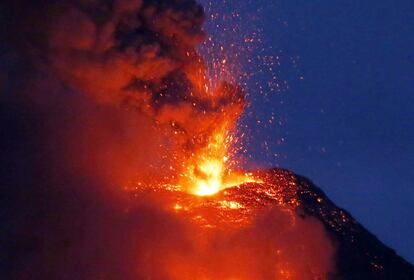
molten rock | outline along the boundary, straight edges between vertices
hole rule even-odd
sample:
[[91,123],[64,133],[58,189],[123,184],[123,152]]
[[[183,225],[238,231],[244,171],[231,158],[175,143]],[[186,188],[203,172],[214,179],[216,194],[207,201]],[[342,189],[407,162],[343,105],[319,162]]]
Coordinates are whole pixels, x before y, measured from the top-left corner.
[[[177,218],[190,227],[195,239],[190,238],[191,249],[175,251],[171,256],[181,260],[172,267],[168,262],[165,268],[169,279],[190,279],[193,275],[198,279],[414,279],[414,267],[397,255],[394,251],[383,244],[354,219],[350,214],[334,205],[322,191],[305,178],[296,175],[288,171],[276,169],[268,172],[259,172],[254,175],[261,179],[262,183],[248,183],[225,190],[211,197],[194,197],[164,186],[150,189],[139,189],[136,194],[139,201],[156,201],[168,211],[174,212]],[[174,273],[178,270],[189,274],[181,274],[181,278]]]

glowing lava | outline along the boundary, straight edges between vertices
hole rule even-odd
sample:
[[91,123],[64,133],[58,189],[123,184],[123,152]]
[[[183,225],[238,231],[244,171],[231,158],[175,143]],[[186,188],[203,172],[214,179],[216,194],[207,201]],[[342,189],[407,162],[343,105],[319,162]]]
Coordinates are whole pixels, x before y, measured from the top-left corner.
[[181,184],[189,193],[200,196],[210,196],[215,194],[224,189],[234,186],[249,182],[255,182],[254,178],[249,173],[240,173],[232,171],[229,167],[229,147],[233,139],[229,132],[228,126],[225,123],[222,127],[216,130],[209,139],[208,144],[202,149],[196,153],[194,153],[185,168],[185,172],[182,175],[182,180]]

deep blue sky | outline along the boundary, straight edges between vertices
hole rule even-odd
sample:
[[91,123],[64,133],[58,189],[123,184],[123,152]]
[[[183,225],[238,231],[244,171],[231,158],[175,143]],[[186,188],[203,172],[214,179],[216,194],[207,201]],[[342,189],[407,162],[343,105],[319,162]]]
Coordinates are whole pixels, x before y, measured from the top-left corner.
[[[346,208],[363,224],[384,242],[410,261],[414,263],[414,186],[413,182],[414,166],[414,1],[358,0],[263,0],[255,1],[213,2],[211,10],[225,15],[232,11],[241,12],[243,31],[240,36],[248,36],[258,30],[264,42],[251,53],[252,57],[259,55],[279,56],[280,65],[251,79],[247,86],[252,100],[252,112],[260,118],[266,119],[273,112],[284,124],[267,127],[255,125],[255,118],[245,116],[242,121],[249,124],[251,137],[249,148],[252,153],[251,165],[281,166],[311,178],[319,186],[340,206]],[[263,85],[275,76],[283,85],[281,92],[268,93],[266,98],[257,89],[257,83]],[[206,30],[217,35],[217,30],[210,22]],[[263,140],[268,140],[270,150],[263,152]],[[249,66],[251,71],[258,71],[263,65]],[[238,40],[234,35],[227,40]],[[227,20],[223,25],[231,25]]]

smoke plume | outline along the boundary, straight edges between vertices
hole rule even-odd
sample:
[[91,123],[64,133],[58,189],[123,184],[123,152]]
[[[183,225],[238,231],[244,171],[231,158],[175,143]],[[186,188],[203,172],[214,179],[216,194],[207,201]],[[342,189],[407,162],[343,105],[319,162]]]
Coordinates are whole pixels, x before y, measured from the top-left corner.
[[[272,279],[270,263],[275,256],[267,246],[273,242],[283,245],[282,252],[294,248],[286,259],[297,264],[296,270],[305,273],[310,269],[300,262],[311,265],[321,276],[330,271],[332,248],[321,227],[316,221],[301,221],[290,231],[279,231],[290,220],[281,209],[269,214],[244,231],[226,235],[214,234],[208,247],[201,247],[193,235],[195,229],[184,221],[152,204],[136,205],[121,188],[132,180],[152,183],[176,175],[182,167],[180,163],[189,157],[194,149],[205,146],[211,134],[224,119],[233,126],[245,105],[243,89],[223,81],[216,89],[206,88],[204,62],[194,49],[205,37],[202,27],[205,18],[202,7],[192,0],[41,0],[37,1],[5,0],[0,5],[0,69],[2,152],[0,168],[4,210],[1,214],[1,276],[5,279],[149,279],[193,279],[191,275],[203,275],[194,267],[206,267],[211,279],[225,279],[235,273],[247,279]],[[260,265],[249,260],[249,251],[259,251]],[[316,258],[316,244],[326,252]],[[301,234],[313,236],[312,240],[302,238]],[[246,264],[245,269],[238,270],[240,262]],[[216,259],[208,260],[216,253]]]
[[[7,46],[20,51],[26,61],[25,68],[30,67],[32,71],[22,97],[30,105],[39,103],[46,106],[58,106],[62,104],[66,107],[80,107],[75,102],[87,100],[91,105],[99,110],[114,110],[135,111],[137,118],[146,119],[153,128],[157,130],[156,134],[164,137],[159,145],[170,152],[174,158],[180,157],[181,161],[193,151],[195,146],[204,146],[217,123],[222,123],[224,115],[232,124],[239,115],[244,105],[243,94],[238,87],[225,83],[214,90],[206,91],[203,61],[196,53],[195,46],[205,38],[201,28],[204,20],[203,8],[194,1],[120,1],[37,1],[6,1],[3,6],[5,22],[2,26],[2,37],[6,38]],[[88,114],[94,109],[85,108]]]

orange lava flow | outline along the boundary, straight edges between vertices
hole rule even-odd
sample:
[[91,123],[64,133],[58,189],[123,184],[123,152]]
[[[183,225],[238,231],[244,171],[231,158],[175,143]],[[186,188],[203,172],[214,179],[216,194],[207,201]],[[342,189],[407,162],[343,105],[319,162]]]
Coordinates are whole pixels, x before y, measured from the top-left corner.
[[234,186],[249,182],[255,182],[255,179],[248,173],[235,172],[228,167],[229,155],[229,146],[233,138],[229,133],[228,125],[225,123],[213,132],[209,139],[208,144],[200,150],[194,153],[190,159],[185,165],[185,169],[183,174],[181,174],[181,179],[180,186],[190,193],[199,196],[211,196],[224,189]]

